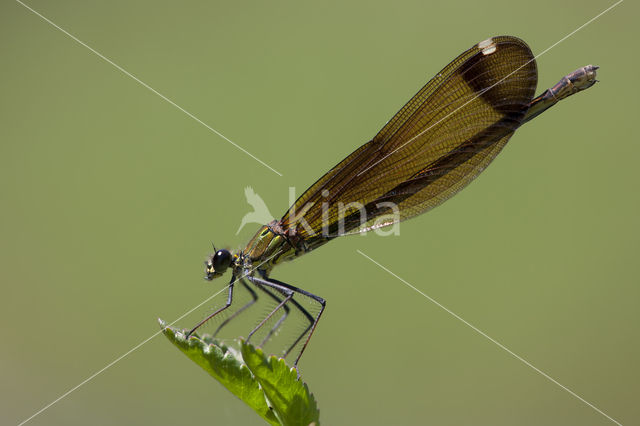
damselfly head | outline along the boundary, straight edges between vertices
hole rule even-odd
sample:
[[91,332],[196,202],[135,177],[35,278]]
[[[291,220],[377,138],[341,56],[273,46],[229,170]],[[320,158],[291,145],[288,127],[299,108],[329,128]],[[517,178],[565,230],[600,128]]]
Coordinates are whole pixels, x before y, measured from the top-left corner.
[[205,280],[211,280],[218,277],[223,275],[226,270],[230,265],[232,261],[232,256],[230,252],[226,249],[218,250],[208,258],[205,262]]

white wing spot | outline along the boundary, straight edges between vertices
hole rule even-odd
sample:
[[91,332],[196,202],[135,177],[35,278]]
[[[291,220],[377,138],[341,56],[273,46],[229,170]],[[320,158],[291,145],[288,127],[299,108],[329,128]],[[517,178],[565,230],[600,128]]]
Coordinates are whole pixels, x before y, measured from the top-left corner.
[[478,43],[478,47],[481,51],[483,55],[489,55],[495,52],[497,48],[497,47],[492,38],[490,38]]

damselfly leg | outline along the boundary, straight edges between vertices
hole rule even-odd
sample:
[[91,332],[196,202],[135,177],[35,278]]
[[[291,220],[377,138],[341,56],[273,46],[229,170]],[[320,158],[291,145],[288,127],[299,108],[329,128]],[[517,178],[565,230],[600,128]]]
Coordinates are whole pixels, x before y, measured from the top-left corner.
[[[282,302],[255,328],[249,334],[247,340],[254,334],[280,309],[290,302],[309,320],[309,324],[293,343],[287,350],[284,356],[286,357],[301,340],[306,335],[308,335],[293,365],[297,366],[299,360],[307,345],[326,306],[325,300],[318,296],[296,287],[274,279],[266,277],[262,278],[254,276],[248,276],[247,278],[258,287],[265,287],[274,289],[284,295]],[[297,293],[313,300],[319,304],[320,308],[317,315],[314,317],[292,297]]]
[[224,306],[220,308],[211,314],[201,321],[187,333],[187,337],[191,336],[197,329],[203,325],[208,321],[217,315],[231,306],[233,298],[233,290],[236,279],[235,275],[232,275],[232,277],[228,287],[228,294],[227,301]]

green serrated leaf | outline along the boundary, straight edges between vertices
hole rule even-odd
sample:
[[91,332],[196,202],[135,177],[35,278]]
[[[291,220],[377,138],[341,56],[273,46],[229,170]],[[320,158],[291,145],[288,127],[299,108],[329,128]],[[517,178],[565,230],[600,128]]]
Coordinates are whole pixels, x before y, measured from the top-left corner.
[[164,335],[177,347],[194,362],[201,367],[255,411],[271,425],[280,425],[280,422],[268,405],[259,383],[242,360],[241,355],[236,351],[207,336],[202,338],[193,334],[187,339],[185,334],[179,330],[168,326],[160,319],[160,324]]
[[284,359],[279,359],[274,356],[266,357],[261,349],[257,349],[242,340],[241,345],[242,358],[260,384],[274,412],[282,424],[286,426],[313,425],[319,425],[319,411],[314,397],[309,391],[308,386],[298,378],[297,370],[286,365]]

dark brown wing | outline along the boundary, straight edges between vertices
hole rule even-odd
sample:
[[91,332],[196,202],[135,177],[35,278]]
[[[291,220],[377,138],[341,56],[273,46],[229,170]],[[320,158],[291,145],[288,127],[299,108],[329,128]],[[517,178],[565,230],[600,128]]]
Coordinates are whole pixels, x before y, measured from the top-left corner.
[[[468,184],[492,161],[521,123],[534,94],[537,83],[537,70],[532,52],[522,40],[507,35],[486,40],[472,47],[449,64],[420,90],[384,127],[373,139],[356,150],[321,178],[304,193],[282,218],[281,225],[284,230],[301,237],[311,249],[331,238],[348,233],[363,232],[415,216],[440,204]],[[362,218],[360,212],[346,208],[351,202],[367,215]]]

